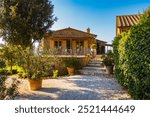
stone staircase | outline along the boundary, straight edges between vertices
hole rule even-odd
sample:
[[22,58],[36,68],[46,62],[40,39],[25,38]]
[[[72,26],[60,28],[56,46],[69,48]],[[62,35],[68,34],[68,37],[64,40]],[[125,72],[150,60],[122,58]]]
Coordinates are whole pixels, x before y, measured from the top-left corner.
[[83,69],[77,71],[82,75],[94,76],[107,77],[113,77],[115,76],[106,74],[106,69],[105,69],[101,59],[98,58],[100,57],[95,57],[97,58],[92,59],[90,63],[85,67],[83,67]]

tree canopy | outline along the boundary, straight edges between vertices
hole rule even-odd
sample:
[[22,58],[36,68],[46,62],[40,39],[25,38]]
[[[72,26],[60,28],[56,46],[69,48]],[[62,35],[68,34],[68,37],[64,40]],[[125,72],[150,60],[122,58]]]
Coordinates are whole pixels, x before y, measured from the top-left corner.
[[49,0],[1,0],[0,3],[0,36],[4,38],[2,39],[8,43],[16,45],[21,45],[26,47],[28,46],[32,46],[32,44],[36,41],[40,41],[45,33],[48,31],[50,31],[51,26],[53,25],[57,18],[53,16],[53,10],[54,6],[53,6],[51,1]]

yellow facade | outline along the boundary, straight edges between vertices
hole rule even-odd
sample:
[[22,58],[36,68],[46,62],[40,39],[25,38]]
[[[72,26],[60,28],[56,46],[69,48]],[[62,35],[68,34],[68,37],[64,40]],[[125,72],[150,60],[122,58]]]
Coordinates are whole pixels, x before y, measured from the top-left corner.
[[76,41],[72,40],[72,43],[71,41],[72,48],[76,48]]
[[84,42],[84,46],[85,48],[89,48],[89,45],[88,40],[85,40]]
[[66,41],[64,40],[62,40],[62,49],[65,49],[66,47]]
[[[73,49],[77,48],[77,42],[78,42],[82,41],[83,42],[83,46],[84,48],[88,48],[91,46],[89,45],[93,43],[88,43],[92,41],[87,40],[77,40],[79,41],[75,40],[72,40],[70,44],[72,48],[75,48]],[[54,44],[56,40],[50,39],[47,41],[46,40],[44,45],[46,45],[43,47],[51,48],[55,48],[55,44]],[[66,41],[68,40],[60,40],[61,44],[61,48],[63,49],[67,49],[67,45]]]
[[54,42],[51,38],[50,40],[50,44],[49,42],[50,46],[50,48],[54,48]]
[[78,53],[76,52],[82,53],[80,52],[84,53],[83,49],[84,51],[86,48],[86,52],[89,48],[90,51],[90,45],[94,43],[96,43],[96,35],[90,33],[89,29],[88,28],[88,32],[85,32],[78,30],[70,28],[66,28],[68,29],[64,29],[53,32],[52,36],[47,34],[43,40],[44,41],[43,46],[43,48],[55,49],[54,48],[59,49],[59,51],[63,51],[62,53],[68,52],[70,53],[74,52]]

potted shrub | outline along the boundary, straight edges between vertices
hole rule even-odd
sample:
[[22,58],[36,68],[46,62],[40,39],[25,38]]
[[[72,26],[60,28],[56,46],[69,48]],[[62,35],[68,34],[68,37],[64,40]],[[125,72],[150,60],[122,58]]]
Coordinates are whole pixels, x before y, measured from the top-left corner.
[[78,69],[82,66],[81,65],[78,59],[74,57],[70,57],[72,58],[68,58],[64,60],[65,65],[67,68],[68,74],[70,75],[74,75],[76,69]]
[[91,46],[89,46],[93,49],[96,49],[96,44],[91,44]]
[[42,73],[38,71],[38,72],[33,74],[32,77],[30,77],[28,76],[29,79],[28,79],[30,90],[36,90],[42,88],[42,80],[41,76],[42,78]]
[[113,74],[114,61],[113,56],[113,54],[114,53],[110,52],[108,53],[102,57],[103,61],[104,66],[105,64],[106,69],[106,73],[109,74]]
[[96,48],[96,44],[91,44],[90,49],[91,47],[90,51],[90,55],[91,53],[92,58],[95,58],[96,54],[96,50],[97,52]]
[[42,56],[40,54],[34,55],[31,48],[29,48],[23,49],[22,47],[18,47],[18,61],[19,67],[20,65],[23,69],[24,73],[22,74],[17,74],[19,75],[27,79],[28,79],[29,85],[29,89],[32,90],[36,90],[41,88],[42,86],[42,78],[43,66],[41,65],[45,64],[42,62],[44,62]]
[[[58,60],[58,58],[56,57],[53,57],[53,59],[48,56],[52,55],[54,56],[54,53],[49,50],[37,50],[35,54],[33,51],[33,48],[27,47],[29,48],[22,48],[21,46],[17,46],[17,50],[18,50],[16,54],[17,56],[17,62],[18,66],[22,67],[22,68],[24,72],[25,73],[21,74],[24,78],[28,79],[30,89],[32,90],[36,90],[41,88],[42,86],[42,81],[44,76],[44,78],[48,76],[49,76],[52,71],[52,63],[54,63],[55,64]],[[56,77],[56,74],[55,75]]]
[[41,88],[42,88],[42,79],[44,72],[42,64],[44,64],[43,61],[42,57],[41,59],[40,56],[30,56],[27,61],[27,64],[25,61],[24,67],[24,71],[25,71],[23,75],[23,77],[27,79],[29,83],[29,89],[32,90],[37,90]]

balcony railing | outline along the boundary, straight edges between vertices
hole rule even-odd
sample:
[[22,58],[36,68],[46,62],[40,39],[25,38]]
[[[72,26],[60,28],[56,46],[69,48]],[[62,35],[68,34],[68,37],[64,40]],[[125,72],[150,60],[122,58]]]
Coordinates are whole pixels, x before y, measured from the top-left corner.
[[56,49],[56,54],[59,55],[83,55],[90,54],[90,49],[88,48],[85,48],[81,49]]

